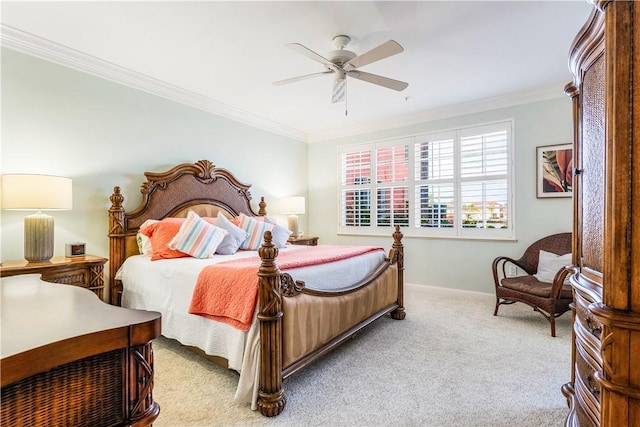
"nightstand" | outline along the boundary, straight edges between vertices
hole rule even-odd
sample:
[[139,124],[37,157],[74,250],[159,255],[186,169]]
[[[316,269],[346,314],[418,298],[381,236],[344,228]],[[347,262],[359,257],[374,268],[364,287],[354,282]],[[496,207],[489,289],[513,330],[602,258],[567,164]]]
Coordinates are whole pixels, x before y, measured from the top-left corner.
[[290,237],[288,240],[288,242],[295,245],[317,246],[319,237],[311,236],[300,236],[296,238]]
[[73,285],[86,288],[96,293],[102,301],[104,297],[104,281],[103,268],[108,259],[100,257],[88,255],[81,257],[77,257],[71,258],[62,256],[54,257],[48,262],[29,263],[25,260],[14,260],[4,261],[0,267],[0,277],[6,277],[27,274],[40,274],[43,281]]

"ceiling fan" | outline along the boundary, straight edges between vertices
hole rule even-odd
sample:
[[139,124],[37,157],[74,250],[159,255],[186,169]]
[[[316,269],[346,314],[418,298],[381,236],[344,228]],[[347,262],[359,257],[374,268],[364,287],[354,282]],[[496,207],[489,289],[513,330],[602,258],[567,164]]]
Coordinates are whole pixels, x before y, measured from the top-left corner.
[[332,38],[336,49],[330,52],[327,59],[299,43],[291,43],[284,45],[307,57],[322,64],[326,67],[325,71],[318,72],[273,82],[274,85],[281,85],[291,83],[326,74],[335,74],[332,96],[332,102],[337,102],[344,99],[346,90],[346,78],[350,77],[401,92],[407,87],[408,83],[374,74],[360,71],[361,67],[405,51],[403,47],[394,40],[390,40],[360,55],[345,49],[351,40],[349,36],[339,35]]

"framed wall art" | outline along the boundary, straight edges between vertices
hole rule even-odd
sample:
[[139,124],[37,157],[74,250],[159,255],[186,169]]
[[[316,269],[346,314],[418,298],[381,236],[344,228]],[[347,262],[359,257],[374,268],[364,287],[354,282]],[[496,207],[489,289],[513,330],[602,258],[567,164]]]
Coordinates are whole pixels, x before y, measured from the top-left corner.
[[545,198],[572,197],[573,168],[573,151],[571,143],[554,145],[540,146],[536,147],[537,171],[537,198]]

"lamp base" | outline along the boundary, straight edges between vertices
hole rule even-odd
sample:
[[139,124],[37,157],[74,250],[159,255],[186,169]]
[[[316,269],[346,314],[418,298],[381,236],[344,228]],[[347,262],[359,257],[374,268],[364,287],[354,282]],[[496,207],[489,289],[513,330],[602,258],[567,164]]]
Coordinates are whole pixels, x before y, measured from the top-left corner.
[[288,228],[290,232],[291,230],[291,236],[295,238],[297,238],[299,234],[298,216],[294,214],[288,217]]
[[25,217],[24,224],[24,258],[29,262],[47,262],[53,257],[54,243],[54,218],[41,212],[36,213]]

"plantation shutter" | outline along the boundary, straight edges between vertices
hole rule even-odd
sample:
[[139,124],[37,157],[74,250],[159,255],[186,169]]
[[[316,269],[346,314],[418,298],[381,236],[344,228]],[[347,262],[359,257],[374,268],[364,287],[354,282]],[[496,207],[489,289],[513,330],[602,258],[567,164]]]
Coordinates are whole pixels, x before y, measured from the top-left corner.
[[461,205],[460,218],[463,228],[504,228],[508,227],[509,173],[509,133],[502,124],[466,129],[461,131],[460,142],[461,159],[460,164],[460,193]]
[[452,228],[455,221],[455,209],[454,186],[455,170],[454,165],[455,159],[454,155],[455,133],[442,134],[426,136],[414,144],[415,154],[415,191],[414,226],[420,228]]
[[341,217],[343,226],[352,227],[366,227],[371,225],[371,176],[372,172],[371,153],[370,148],[358,151],[342,153],[342,208]]
[[409,144],[401,144],[376,149],[376,210],[377,226],[386,227],[398,224],[404,226],[409,225],[409,189],[406,183],[409,178]]
[[512,121],[504,121],[498,123],[343,147],[339,151],[341,162],[340,213],[340,232],[383,236],[394,224],[403,227],[403,233],[416,236],[453,238],[512,239],[514,235],[513,214],[513,176]]

